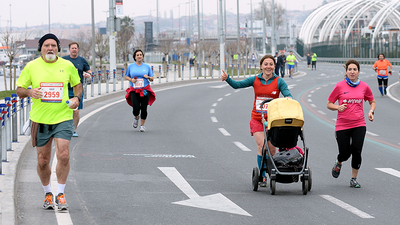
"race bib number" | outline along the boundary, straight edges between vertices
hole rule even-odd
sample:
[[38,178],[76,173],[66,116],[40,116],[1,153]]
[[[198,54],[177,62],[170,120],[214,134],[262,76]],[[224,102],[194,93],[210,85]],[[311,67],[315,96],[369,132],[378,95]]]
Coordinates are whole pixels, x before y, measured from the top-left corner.
[[271,98],[267,97],[262,97],[258,96],[256,99],[256,112],[261,113],[261,110],[263,113],[267,113],[267,111],[268,103],[266,103],[264,104],[262,109],[261,108],[261,104],[264,100],[269,99]]
[[386,72],[386,70],[379,70],[379,75],[387,75]]
[[63,98],[63,88],[64,84],[62,83],[41,83],[40,85],[41,89],[43,96],[42,94],[41,102],[54,103],[61,103]]
[[135,84],[134,82],[134,88],[136,89],[145,87],[144,86],[144,79],[143,78],[139,78],[139,80],[138,78]]

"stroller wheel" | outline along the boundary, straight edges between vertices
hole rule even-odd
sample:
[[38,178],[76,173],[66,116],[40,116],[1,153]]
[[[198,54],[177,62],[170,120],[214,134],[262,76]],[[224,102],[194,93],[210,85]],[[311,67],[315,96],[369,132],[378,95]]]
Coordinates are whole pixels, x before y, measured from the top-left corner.
[[273,195],[275,194],[276,184],[276,180],[275,179],[271,179],[270,182],[270,194]]
[[307,195],[308,189],[308,183],[309,185],[308,180],[304,179],[302,179],[302,180],[302,191],[303,195]]
[[254,167],[253,170],[252,177],[252,181],[253,191],[257,191],[258,189],[259,175],[259,171],[257,167]]
[[311,170],[308,166],[308,177],[309,175],[308,180],[308,191],[310,191],[312,186],[312,175]]

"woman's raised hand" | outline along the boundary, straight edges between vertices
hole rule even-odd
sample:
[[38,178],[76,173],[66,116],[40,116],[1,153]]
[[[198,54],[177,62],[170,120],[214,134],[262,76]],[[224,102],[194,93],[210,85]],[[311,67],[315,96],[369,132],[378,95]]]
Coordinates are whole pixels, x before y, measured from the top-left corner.
[[225,81],[226,80],[228,76],[224,70],[222,70],[221,79],[221,81]]

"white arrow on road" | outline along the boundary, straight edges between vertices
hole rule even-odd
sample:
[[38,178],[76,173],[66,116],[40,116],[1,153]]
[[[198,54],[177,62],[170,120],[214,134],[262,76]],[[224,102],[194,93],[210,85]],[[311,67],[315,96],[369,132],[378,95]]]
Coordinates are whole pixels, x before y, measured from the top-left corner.
[[230,200],[220,193],[215,194],[201,197],[195,191],[190,185],[176,169],[175,167],[158,167],[177,187],[190,198],[187,200],[172,203],[176,204],[205,209],[218,211],[247,216],[252,216],[244,210]]

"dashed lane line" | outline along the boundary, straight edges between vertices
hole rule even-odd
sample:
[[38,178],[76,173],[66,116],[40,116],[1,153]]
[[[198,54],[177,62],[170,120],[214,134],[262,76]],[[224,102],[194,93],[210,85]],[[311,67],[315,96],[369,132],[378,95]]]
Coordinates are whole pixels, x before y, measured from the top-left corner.
[[251,149],[250,149],[240,142],[235,142],[233,143],[243,151],[251,151]]
[[319,195],[323,198],[340,207],[362,218],[366,219],[370,218],[374,218],[374,217],[352,206],[340,200],[329,195]]
[[217,123],[218,121],[216,117],[211,117],[212,122]]
[[388,168],[375,168],[378,170],[389,174],[397,177],[400,178],[400,171],[394,170],[396,169]]
[[367,131],[366,133],[372,136],[375,136],[376,137],[380,135]]
[[225,136],[232,136],[228,133],[230,132],[228,132],[223,128],[218,128],[219,131]]

